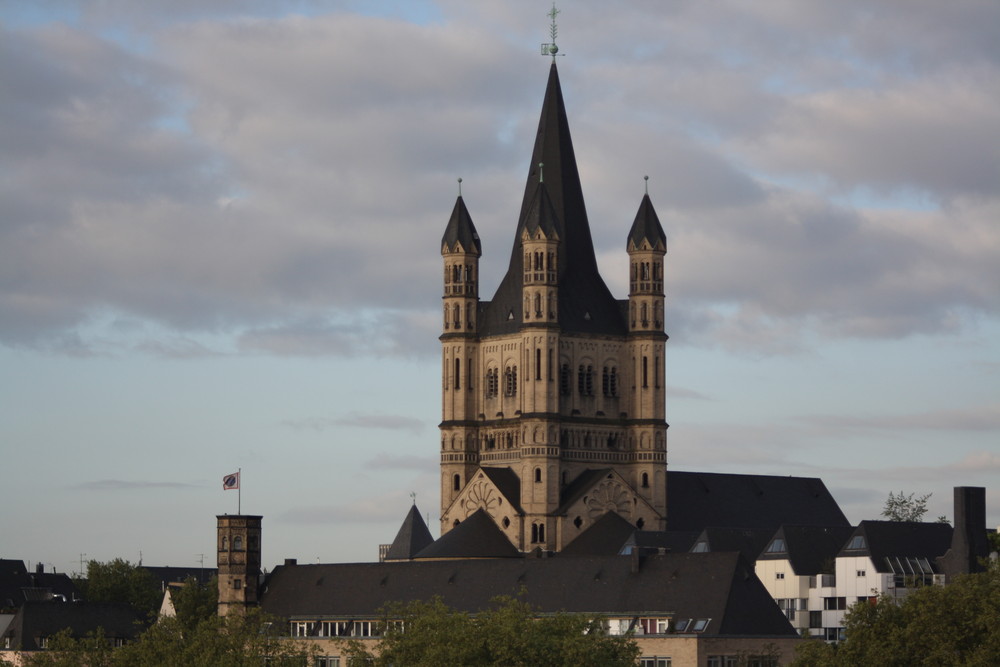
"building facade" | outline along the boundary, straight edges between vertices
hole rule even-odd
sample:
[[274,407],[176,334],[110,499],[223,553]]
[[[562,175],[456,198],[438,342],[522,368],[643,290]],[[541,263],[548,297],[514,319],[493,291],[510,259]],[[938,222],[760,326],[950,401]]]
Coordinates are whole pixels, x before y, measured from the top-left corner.
[[625,240],[630,274],[628,299],[615,300],[599,274],[557,71],[552,64],[507,272],[493,297],[487,301],[479,295],[479,263],[483,250],[466,203],[460,194],[442,238],[443,276],[441,468],[441,533],[445,533],[480,509],[484,509],[519,550],[560,550],[607,511],[613,510],[641,529],[665,530],[667,452],[664,390],[664,262],[666,238],[648,194],[643,197]]

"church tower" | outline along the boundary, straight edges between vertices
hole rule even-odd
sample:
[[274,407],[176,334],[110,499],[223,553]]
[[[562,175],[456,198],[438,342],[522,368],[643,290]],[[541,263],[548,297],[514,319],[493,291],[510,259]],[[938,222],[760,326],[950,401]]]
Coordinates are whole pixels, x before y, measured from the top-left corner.
[[507,271],[491,301],[479,300],[478,271],[482,248],[466,204],[460,193],[442,239],[444,277],[442,349],[441,496],[441,531],[442,535],[483,508],[519,550],[560,550],[610,510],[640,528],[660,531],[666,527],[666,430],[664,396],[663,262],[667,241],[648,195],[644,196],[626,240],[631,276],[628,300],[615,300],[599,273],[557,69],[552,62]]
[[230,515],[217,515],[218,583],[219,592],[218,612],[221,617],[232,613],[243,613],[247,607],[255,606],[259,599],[259,579],[261,571],[261,531],[262,515]]

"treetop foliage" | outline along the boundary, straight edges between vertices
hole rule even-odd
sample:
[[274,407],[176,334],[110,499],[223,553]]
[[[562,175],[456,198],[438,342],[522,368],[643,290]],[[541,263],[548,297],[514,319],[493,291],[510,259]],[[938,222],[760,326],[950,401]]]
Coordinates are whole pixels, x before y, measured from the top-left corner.
[[915,665],[992,667],[1000,663],[1000,567],[995,563],[985,572],[957,576],[948,586],[927,586],[917,590],[899,602],[883,595],[876,603],[860,602],[850,609],[845,619],[846,639],[835,647],[819,640],[804,642],[796,652],[793,667],[907,667]]
[[883,509],[881,515],[890,521],[907,522],[920,522],[927,511],[927,500],[931,497],[931,493],[916,497],[914,493],[907,495],[901,490],[898,495],[890,492]]
[[348,642],[349,664],[370,664],[375,666],[404,665],[411,667],[437,667],[441,665],[462,665],[466,667],[508,666],[513,667],[634,667],[640,651],[631,636],[614,636],[606,634],[602,621],[577,614],[562,613],[541,617],[528,604],[508,596],[495,599],[496,606],[473,615],[450,608],[438,597],[430,601],[391,605],[384,610],[385,629],[377,657],[358,641]]
[[160,588],[148,571],[121,558],[106,562],[92,560],[87,563],[87,578],[75,581],[85,601],[108,603],[128,603],[143,617],[151,617],[158,611],[162,596]]

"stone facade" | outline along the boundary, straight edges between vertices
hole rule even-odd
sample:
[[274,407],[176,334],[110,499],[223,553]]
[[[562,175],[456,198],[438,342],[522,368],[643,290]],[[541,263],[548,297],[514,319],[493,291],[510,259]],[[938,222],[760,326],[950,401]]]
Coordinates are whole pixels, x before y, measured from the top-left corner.
[[219,597],[218,609],[221,616],[231,612],[240,613],[249,606],[256,605],[259,599],[259,581],[261,570],[261,531],[262,515],[218,515],[217,520],[218,577]]

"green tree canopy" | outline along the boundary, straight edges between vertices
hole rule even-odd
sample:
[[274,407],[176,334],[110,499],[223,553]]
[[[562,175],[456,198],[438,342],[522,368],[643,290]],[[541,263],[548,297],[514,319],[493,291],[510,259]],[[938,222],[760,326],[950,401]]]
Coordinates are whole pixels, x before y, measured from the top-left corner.
[[374,656],[359,642],[350,642],[347,652],[352,661],[365,661],[375,666],[402,665],[409,667],[437,667],[441,665],[462,665],[466,667],[506,666],[559,667],[634,667],[639,653],[638,646],[630,636],[607,635],[600,620],[576,614],[560,614],[541,616],[527,604],[509,597],[495,599],[496,606],[473,615],[451,609],[438,598],[425,602],[392,605],[385,610],[385,629],[378,656]]
[[105,563],[93,560],[88,562],[86,579],[75,581],[85,600],[92,602],[119,603],[127,603],[143,616],[150,617],[158,611],[163,596],[160,588],[148,571],[120,558]]
[[183,586],[171,588],[171,599],[179,622],[186,631],[194,631],[199,624],[217,615],[218,601],[218,577],[212,577],[206,584],[201,584],[193,577],[188,577]]
[[875,603],[860,602],[849,610],[845,620],[846,639],[835,648],[820,641],[805,642],[796,653],[795,667],[902,667],[916,665],[985,667],[1000,664],[1000,568],[995,565],[985,572],[958,576],[947,586],[929,586],[918,589],[900,602],[884,596]]
[[902,491],[897,495],[890,491],[881,515],[890,521],[909,522],[920,522],[927,511],[927,500],[931,497],[930,493],[917,497],[911,492],[908,496]]

